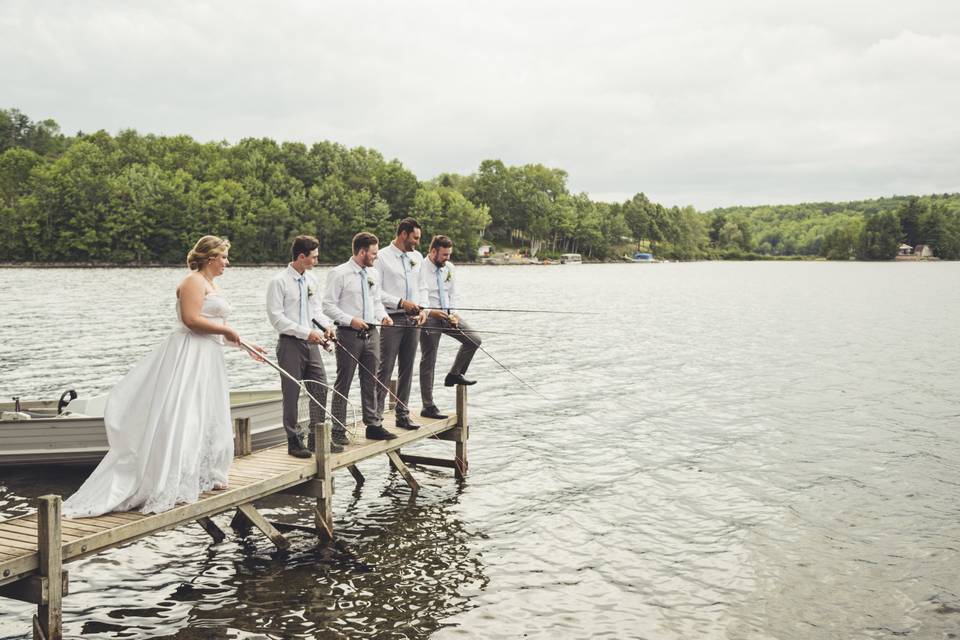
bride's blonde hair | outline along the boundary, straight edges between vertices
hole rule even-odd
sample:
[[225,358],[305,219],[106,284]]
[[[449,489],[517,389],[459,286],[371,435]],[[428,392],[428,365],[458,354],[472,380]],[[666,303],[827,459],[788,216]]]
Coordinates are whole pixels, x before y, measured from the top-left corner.
[[200,238],[187,255],[187,265],[192,270],[198,270],[209,260],[225,253],[230,249],[230,241],[213,235],[207,235]]

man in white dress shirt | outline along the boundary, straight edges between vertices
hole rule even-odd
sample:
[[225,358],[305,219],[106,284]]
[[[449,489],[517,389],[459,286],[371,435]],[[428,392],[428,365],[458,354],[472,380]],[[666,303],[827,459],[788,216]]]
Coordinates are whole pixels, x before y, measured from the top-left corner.
[[[280,335],[277,347],[278,364],[296,379],[304,380],[306,388],[321,404],[310,401],[310,427],[307,446],[305,448],[299,426],[298,405],[301,387],[282,375],[281,386],[283,401],[283,422],[288,444],[288,454],[307,459],[315,449],[313,424],[323,424],[326,410],[327,380],[320,353],[320,345],[333,338],[333,323],[321,310],[321,298],[316,280],[310,272],[317,263],[319,243],[315,237],[302,235],[295,238],[291,250],[293,261],[282,271],[274,276],[268,284],[266,301],[268,318]],[[326,330],[318,332],[312,321],[319,323]],[[333,452],[343,451],[339,445],[330,445]]]
[[367,439],[392,440],[395,435],[384,429],[377,411],[377,374],[379,367],[380,334],[377,328],[369,325],[376,323],[391,327],[392,322],[382,303],[379,273],[373,266],[378,257],[379,241],[375,235],[361,231],[353,237],[353,255],[351,259],[333,269],[328,275],[322,310],[337,324],[337,373],[334,387],[337,392],[332,400],[332,411],[335,425],[333,435],[333,443],[348,443],[345,433],[338,433],[337,425],[346,422],[346,400],[359,362],[362,415]]
[[462,343],[453,364],[444,381],[445,386],[472,385],[477,381],[465,379],[465,374],[482,340],[456,313],[456,280],[453,264],[449,262],[453,247],[452,239],[443,235],[437,235],[432,239],[428,256],[421,272],[422,284],[426,291],[430,312],[420,336],[421,359],[420,366],[420,382],[422,402],[421,416],[432,418],[446,418],[434,403],[433,394],[434,375],[437,353],[441,335],[445,333]]
[[395,411],[396,427],[411,430],[420,428],[410,418],[408,406],[418,341],[419,327],[426,320],[427,314],[422,307],[426,305],[425,292],[419,275],[425,258],[416,250],[421,237],[421,227],[415,219],[407,217],[398,223],[396,236],[392,243],[380,250],[374,267],[379,272],[382,284],[382,300],[394,326],[383,331],[380,340],[380,363],[378,375],[378,413],[382,419],[387,397],[387,390],[395,365],[399,363],[398,380],[396,395],[398,400]]

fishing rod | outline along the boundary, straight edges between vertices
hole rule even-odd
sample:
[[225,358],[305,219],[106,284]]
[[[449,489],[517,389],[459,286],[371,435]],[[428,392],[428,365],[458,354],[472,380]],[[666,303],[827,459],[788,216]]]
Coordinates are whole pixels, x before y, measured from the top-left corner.
[[[532,309],[498,308],[470,308],[457,306],[456,310],[461,311],[484,312],[524,313],[547,314],[570,315],[603,315],[599,312],[577,311],[566,311],[554,310]],[[446,308],[438,307],[424,306],[420,309],[435,310],[446,312]]]
[[[404,329],[412,329],[432,331],[436,331],[446,333],[456,333],[459,329],[439,327],[433,327],[422,325],[386,325],[377,323],[365,322],[368,326],[372,327]],[[471,330],[479,333],[514,336],[521,337],[534,337],[527,334],[490,330],[475,330]]]
[[521,378],[506,366],[470,337],[467,332],[461,330],[460,333],[471,343],[493,361],[522,384],[543,399],[552,402],[554,401],[548,398]]
[[[342,397],[351,409],[355,425],[357,414],[355,404],[350,401],[347,397],[339,392],[331,385],[314,380],[303,381],[298,379],[277,364],[273,362],[262,353],[248,343],[241,339],[238,344],[256,358],[266,363],[285,377],[296,384],[317,405],[325,407],[325,403],[322,403],[306,389],[305,382],[309,382],[325,388]],[[338,423],[344,430],[348,430],[347,426],[330,412],[330,417]]]
[[[375,382],[391,396],[397,404],[404,408],[410,414],[410,407],[405,403],[381,381],[376,373],[372,372],[355,356],[335,337],[333,339],[334,343],[352,359],[364,371],[373,378]],[[325,331],[327,330],[314,319],[311,322],[318,328]],[[343,324],[336,323],[339,328]]]

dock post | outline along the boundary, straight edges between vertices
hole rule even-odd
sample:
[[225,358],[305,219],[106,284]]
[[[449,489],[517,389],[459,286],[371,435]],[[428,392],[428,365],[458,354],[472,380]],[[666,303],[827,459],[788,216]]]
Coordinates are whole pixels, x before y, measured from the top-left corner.
[[333,541],[332,496],[332,468],[330,454],[331,432],[322,424],[314,425],[315,433],[315,455],[317,466],[317,479],[321,487],[321,496],[317,498],[317,503],[315,510],[316,527],[329,541]]
[[58,495],[47,495],[39,497],[37,528],[39,564],[39,574],[49,584],[47,603],[38,605],[37,614],[34,618],[33,633],[34,640],[62,640],[62,582],[61,577],[62,563],[61,516],[62,498]]
[[234,425],[234,441],[235,457],[250,455],[252,452],[252,437],[250,427],[250,417],[235,418]]
[[467,409],[467,387],[464,385],[457,385],[456,390],[456,402],[457,426],[458,430],[456,442],[455,465],[455,477],[459,480],[465,479],[468,467],[467,448],[467,441],[469,437],[469,429]]

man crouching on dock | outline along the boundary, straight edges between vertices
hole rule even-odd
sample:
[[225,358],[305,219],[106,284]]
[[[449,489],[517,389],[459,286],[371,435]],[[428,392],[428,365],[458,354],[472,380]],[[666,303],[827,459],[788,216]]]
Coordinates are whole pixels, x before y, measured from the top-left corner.
[[440,419],[448,417],[440,413],[433,399],[434,374],[438,348],[442,333],[446,333],[461,343],[460,347],[453,364],[444,381],[445,386],[472,385],[477,381],[465,379],[466,372],[482,340],[456,313],[455,280],[453,264],[449,262],[453,248],[452,239],[443,235],[437,235],[432,239],[428,256],[421,271],[421,286],[426,290],[430,314],[420,334],[421,359],[420,366],[420,383],[422,402],[422,417]]

